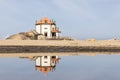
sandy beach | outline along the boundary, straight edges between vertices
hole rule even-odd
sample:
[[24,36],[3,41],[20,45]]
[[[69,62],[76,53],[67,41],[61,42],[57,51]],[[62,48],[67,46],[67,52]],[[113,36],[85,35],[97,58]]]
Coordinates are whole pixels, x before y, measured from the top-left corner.
[[11,46],[9,45],[16,46],[92,46],[107,47],[120,47],[120,40],[0,40],[0,46],[6,46],[4,45]]

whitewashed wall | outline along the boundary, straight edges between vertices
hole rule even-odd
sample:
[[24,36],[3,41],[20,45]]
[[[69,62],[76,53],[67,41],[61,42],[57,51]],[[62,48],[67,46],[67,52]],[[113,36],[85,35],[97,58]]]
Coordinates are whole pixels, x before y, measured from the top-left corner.
[[[54,25],[49,25],[45,24],[47,25],[44,24],[42,25],[36,25],[36,31],[37,33],[45,35],[46,32],[47,34],[47,38],[52,38],[51,28],[52,30],[52,28],[56,28],[56,26]],[[56,37],[59,37],[59,33],[56,33]]]
[[42,33],[44,36],[44,33],[47,33],[47,37],[50,38],[51,38],[51,26],[49,25],[41,25],[42,27]]
[[36,25],[36,32],[40,34],[40,25]]

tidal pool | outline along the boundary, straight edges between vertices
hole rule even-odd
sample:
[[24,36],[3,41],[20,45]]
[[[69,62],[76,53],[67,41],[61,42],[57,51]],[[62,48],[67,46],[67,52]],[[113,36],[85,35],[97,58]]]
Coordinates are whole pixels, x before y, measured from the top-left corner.
[[73,56],[49,56],[43,55],[45,56],[23,57],[14,57],[10,58],[6,57],[3,58],[2,56],[0,59],[0,79],[3,80],[120,80],[120,55],[113,54],[111,55],[105,54],[107,55],[99,54],[98,55],[92,56],[83,55]]

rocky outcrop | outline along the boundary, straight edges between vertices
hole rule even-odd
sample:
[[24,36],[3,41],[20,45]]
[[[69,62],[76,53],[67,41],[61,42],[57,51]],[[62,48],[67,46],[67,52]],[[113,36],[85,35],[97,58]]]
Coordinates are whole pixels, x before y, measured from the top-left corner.
[[45,38],[45,36],[43,35],[38,35],[36,31],[34,30],[27,32],[21,32],[17,34],[12,35],[5,39],[8,40],[73,40],[73,39],[69,37],[65,37],[53,38]]
[[10,37],[6,38],[7,40],[11,39],[16,40],[35,40],[36,39],[35,34],[36,34],[34,30],[27,32],[21,32],[17,34],[11,35]]

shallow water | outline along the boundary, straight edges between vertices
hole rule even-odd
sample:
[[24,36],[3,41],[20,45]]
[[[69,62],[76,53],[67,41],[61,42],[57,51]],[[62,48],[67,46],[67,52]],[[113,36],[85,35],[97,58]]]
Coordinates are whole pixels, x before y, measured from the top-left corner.
[[[3,80],[75,80],[73,79],[78,80],[120,80],[120,55],[115,55],[111,54],[113,55],[104,55],[88,56],[84,55],[78,56],[59,56],[53,57],[55,59],[52,59],[48,57],[52,57],[51,56],[42,56],[29,58],[25,57],[27,58],[0,58],[0,79]],[[56,64],[52,64],[51,70],[48,69],[49,62],[52,63],[52,62]],[[47,60],[45,62],[44,58],[48,58],[49,58],[49,59],[50,60],[45,59]],[[36,66],[36,62],[38,65],[40,66]],[[43,62],[38,60],[43,60]],[[57,62],[56,60],[57,57]]]

